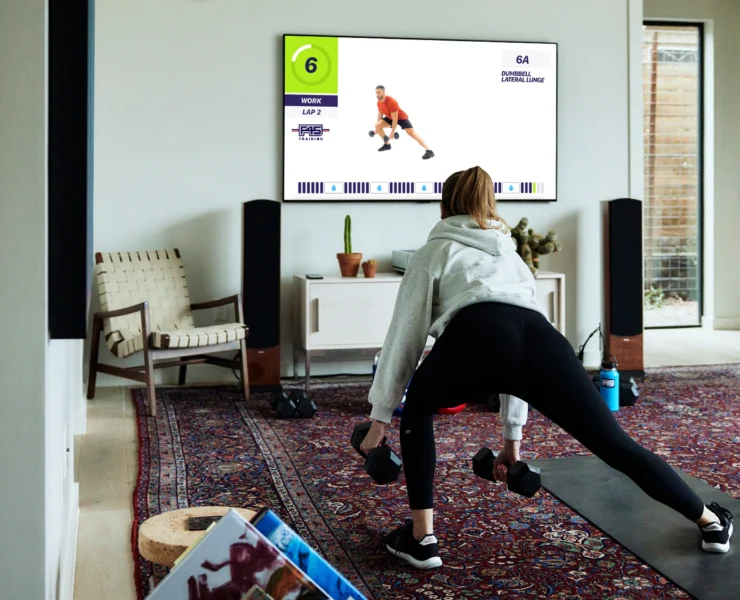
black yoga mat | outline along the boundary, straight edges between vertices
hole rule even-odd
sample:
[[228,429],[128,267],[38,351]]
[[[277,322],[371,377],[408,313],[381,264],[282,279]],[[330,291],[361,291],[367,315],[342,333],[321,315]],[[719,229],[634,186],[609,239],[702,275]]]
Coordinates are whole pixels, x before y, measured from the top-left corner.
[[[698,527],[673,510],[653,500],[625,475],[611,468],[595,456],[575,457],[527,461],[530,465],[542,468],[541,477],[544,488],[674,583],[700,600],[740,600],[740,545],[740,538],[733,533],[730,551],[725,554],[707,553],[701,550],[701,539]],[[735,530],[740,519],[740,501],[696,478],[681,471],[676,471],[707,505],[715,501],[733,513]]]

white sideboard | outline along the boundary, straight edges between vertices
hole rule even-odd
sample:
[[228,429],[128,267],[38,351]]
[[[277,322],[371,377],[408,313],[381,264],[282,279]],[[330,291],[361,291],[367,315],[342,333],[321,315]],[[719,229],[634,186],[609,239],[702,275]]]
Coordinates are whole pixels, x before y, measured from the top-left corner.
[[[391,321],[402,275],[395,273],[379,273],[373,278],[346,278],[329,276],[322,279],[309,279],[303,275],[294,275],[293,354],[293,372],[297,380],[299,355],[304,355],[306,388],[310,383],[311,357],[333,353],[357,356],[367,353],[375,354],[381,348]],[[565,333],[565,274],[544,271],[540,271],[536,279],[538,300],[546,307],[551,322],[561,333]],[[430,348],[434,340],[430,337],[427,342]]]

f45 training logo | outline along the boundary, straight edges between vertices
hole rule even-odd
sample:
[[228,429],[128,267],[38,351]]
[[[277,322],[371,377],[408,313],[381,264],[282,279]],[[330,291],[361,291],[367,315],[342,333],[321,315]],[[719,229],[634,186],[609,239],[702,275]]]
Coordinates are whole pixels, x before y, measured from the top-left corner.
[[297,133],[300,140],[305,141],[319,141],[323,140],[323,135],[331,130],[325,127],[321,124],[301,124],[296,128],[291,129],[293,133]]

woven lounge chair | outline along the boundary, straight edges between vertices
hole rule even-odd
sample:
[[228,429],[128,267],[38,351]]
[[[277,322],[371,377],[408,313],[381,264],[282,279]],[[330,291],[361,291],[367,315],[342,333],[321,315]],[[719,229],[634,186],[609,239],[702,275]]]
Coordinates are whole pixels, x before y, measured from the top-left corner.
[[[246,343],[248,331],[244,321],[241,295],[237,295],[204,303],[191,304],[184,269],[178,248],[150,251],[97,253],[94,273],[100,298],[101,311],[93,314],[93,321],[87,398],[94,398],[97,372],[102,372],[146,383],[151,416],[156,416],[156,397],[153,368],[179,366],[179,385],[185,385],[187,364],[207,363],[241,371],[241,380],[245,400],[249,397]],[[236,322],[204,327],[194,327],[193,311],[213,308],[233,304]],[[122,368],[98,362],[101,329],[105,332],[106,345],[115,356],[122,359],[143,352],[144,366]],[[210,355],[226,351],[240,351],[239,360],[232,360]]]

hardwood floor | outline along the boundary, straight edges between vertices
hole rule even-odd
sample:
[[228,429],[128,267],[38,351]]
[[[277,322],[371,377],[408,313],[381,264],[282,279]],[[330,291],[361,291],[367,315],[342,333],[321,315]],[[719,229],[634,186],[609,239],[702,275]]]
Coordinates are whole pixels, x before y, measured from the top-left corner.
[[710,364],[740,363],[740,330],[717,330],[696,327],[698,328],[655,329],[646,330],[644,336],[644,357],[645,367],[678,366]]
[[133,409],[129,400],[130,388],[110,387],[97,390],[95,399],[88,403],[87,434],[79,437],[76,457],[80,496],[80,513],[74,600],[135,600],[136,596],[133,580],[133,561],[131,552],[132,496],[138,469],[138,446]]

